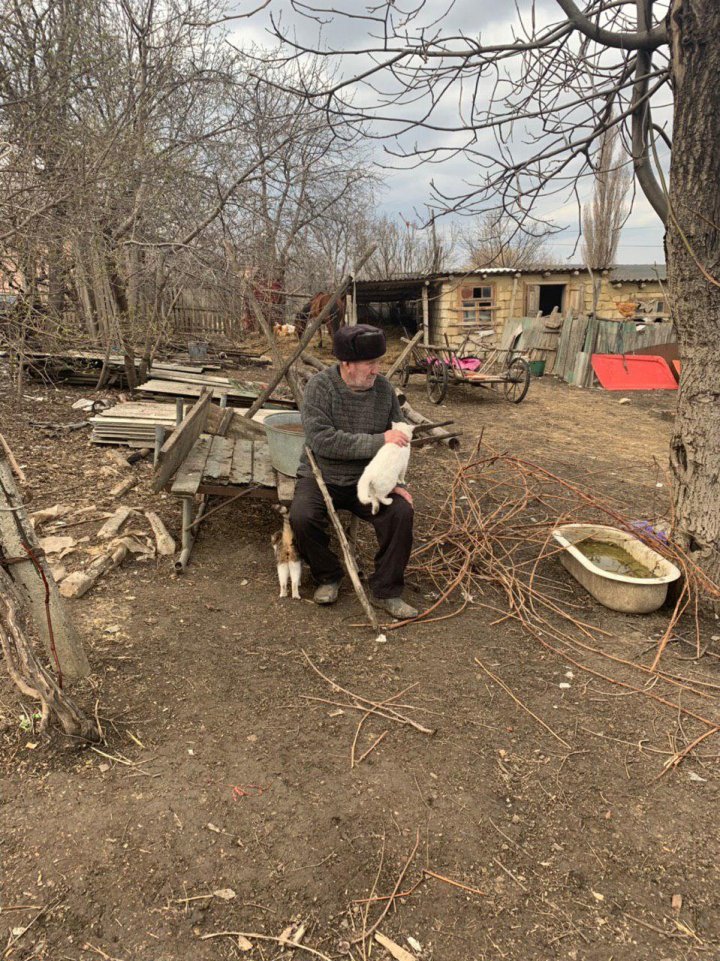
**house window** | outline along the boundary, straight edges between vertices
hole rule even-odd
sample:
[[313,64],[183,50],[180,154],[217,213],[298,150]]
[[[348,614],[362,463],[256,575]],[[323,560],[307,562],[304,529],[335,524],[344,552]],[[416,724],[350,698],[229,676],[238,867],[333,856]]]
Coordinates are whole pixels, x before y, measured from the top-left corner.
[[474,327],[492,327],[492,311],[494,307],[494,290],[492,286],[483,286],[471,287],[461,287],[461,318],[463,326]]
[[660,316],[667,315],[667,309],[664,299],[653,299],[637,303],[637,314],[646,314]]

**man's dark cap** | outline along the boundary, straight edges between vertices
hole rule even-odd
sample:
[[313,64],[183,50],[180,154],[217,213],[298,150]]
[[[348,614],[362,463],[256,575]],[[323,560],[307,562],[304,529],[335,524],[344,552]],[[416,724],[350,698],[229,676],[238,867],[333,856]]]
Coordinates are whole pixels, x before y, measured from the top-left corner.
[[378,358],[385,354],[387,349],[385,334],[381,329],[370,325],[358,324],[358,325],[341,327],[333,336],[333,351],[336,357],[341,361],[351,362],[373,360]]

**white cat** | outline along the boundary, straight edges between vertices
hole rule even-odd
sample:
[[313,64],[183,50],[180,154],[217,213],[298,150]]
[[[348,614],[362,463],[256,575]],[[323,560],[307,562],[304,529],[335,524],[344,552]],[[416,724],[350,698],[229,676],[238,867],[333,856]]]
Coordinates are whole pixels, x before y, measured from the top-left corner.
[[[404,447],[391,443],[386,443],[368,464],[358,482],[357,488],[358,498],[362,504],[372,505],[372,514],[378,514],[380,504],[388,506],[393,502],[389,495],[398,483],[404,483],[410,457],[410,444]],[[392,422],[392,429],[401,432],[410,442],[414,427],[403,422]]]
[[275,553],[280,591],[280,597],[288,597],[288,580],[292,581],[292,599],[301,599],[299,589],[301,578],[301,562],[294,539],[293,533],[290,523],[289,517],[286,513],[283,519],[283,531],[276,531],[271,537],[271,542]]

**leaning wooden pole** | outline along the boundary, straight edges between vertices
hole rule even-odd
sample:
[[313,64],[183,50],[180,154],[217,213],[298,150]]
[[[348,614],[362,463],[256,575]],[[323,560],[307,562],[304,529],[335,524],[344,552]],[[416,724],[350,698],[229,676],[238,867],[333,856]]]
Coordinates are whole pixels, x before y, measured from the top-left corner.
[[[326,320],[334,307],[345,292],[352,281],[352,275],[348,275],[336,289],[330,299],[317,318],[310,322],[300,340],[298,345],[289,358],[275,374],[270,379],[266,387],[255,400],[244,416],[249,419],[264,405],[283,378],[288,370],[297,360],[309,344],[316,332]],[[355,268],[357,273],[375,252],[376,247],[372,246],[362,257]]]
[[310,465],[323,497],[331,520],[337,535],[347,570],[358,598],[374,630],[379,631],[378,621],[361,582],[355,558],[324,481],[321,473],[310,448],[305,447]]
[[80,679],[90,674],[90,667],[79,636],[66,610],[51,572],[41,550],[16,487],[8,460],[0,452],[0,563],[5,560],[9,576],[18,589],[47,652],[51,665],[58,666],[63,676],[69,679]]
[[404,338],[401,339],[406,345],[399,356],[385,375],[388,380],[398,371],[412,351],[413,347],[419,342],[423,335],[423,330],[419,329],[412,339],[408,341]]
[[[252,290],[248,290],[247,298],[253,314],[266,339],[275,364],[279,367],[283,366],[284,360],[280,352],[273,332]],[[297,376],[289,365],[285,371],[285,377],[296,403],[300,408],[302,400],[302,391],[299,386]]]

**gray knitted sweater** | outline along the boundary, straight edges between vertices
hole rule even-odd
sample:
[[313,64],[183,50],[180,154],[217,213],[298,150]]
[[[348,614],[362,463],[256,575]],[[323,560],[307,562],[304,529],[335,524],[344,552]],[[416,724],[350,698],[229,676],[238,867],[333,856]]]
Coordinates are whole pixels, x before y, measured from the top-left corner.
[[[384,432],[390,428],[391,422],[404,421],[394,389],[385,377],[378,376],[373,387],[365,391],[354,391],[347,386],[340,375],[339,367],[336,365],[313,376],[306,385],[301,412],[307,442],[314,455],[326,483],[346,487],[357,482],[366,465],[384,444]],[[304,453],[298,471],[300,477],[312,476],[312,470]]]

